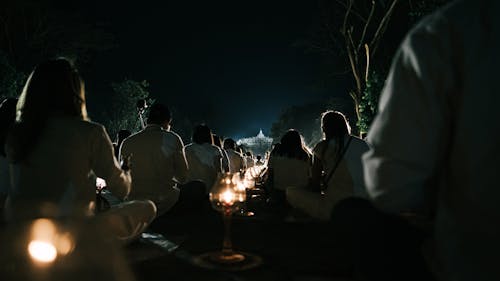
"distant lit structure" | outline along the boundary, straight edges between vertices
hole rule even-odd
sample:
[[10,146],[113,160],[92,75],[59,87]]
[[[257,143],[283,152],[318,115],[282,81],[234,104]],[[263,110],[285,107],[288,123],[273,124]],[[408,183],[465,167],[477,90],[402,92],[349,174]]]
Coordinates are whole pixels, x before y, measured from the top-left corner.
[[237,142],[238,145],[242,146],[246,149],[252,151],[254,155],[259,155],[264,156],[265,152],[270,150],[272,145],[273,139],[264,135],[261,129],[258,134],[256,136],[252,137],[239,139]]

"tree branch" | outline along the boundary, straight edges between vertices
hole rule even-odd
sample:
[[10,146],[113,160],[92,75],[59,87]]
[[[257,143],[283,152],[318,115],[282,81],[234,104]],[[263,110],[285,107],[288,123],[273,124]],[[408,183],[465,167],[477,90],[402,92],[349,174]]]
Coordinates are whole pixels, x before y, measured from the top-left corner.
[[[367,21],[362,15],[348,7],[345,3],[339,0],[336,0],[336,2],[343,6],[346,10],[350,9],[353,15],[357,16],[364,24]],[[353,6],[352,5],[352,1],[350,0],[350,4],[349,6]]]
[[364,26],[362,34],[360,38],[359,43],[357,48],[358,52],[361,50],[361,46],[366,42],[364,42],[366,34],[368,28],[374,13],[375,9],[375,0],[372,0],[372,4],[370,12],[367,20]]
[[376,51],[380,41],[380,39],[382,35],[385,31],[386,29],[391,16],[396,4],[397,4],[398,0],[394,0],[391,4],[391,5],[382,19],[376,31],[372,40],[369,45],[370,49],[372,50],[371,55],[372,56],[374,55]]

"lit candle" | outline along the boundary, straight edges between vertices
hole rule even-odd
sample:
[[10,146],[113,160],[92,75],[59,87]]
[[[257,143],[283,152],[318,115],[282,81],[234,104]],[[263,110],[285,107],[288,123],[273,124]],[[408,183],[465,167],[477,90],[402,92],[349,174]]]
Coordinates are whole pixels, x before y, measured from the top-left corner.
[[224,205],[229,206],[233,205],[235,197],[235,195],[231,190],[227,189],[227,190],[220,194],[220,200]]

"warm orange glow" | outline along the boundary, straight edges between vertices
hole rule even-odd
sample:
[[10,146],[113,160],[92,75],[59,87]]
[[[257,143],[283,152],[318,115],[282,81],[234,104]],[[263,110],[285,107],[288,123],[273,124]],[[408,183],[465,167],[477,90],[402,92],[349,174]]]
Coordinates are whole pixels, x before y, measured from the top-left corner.
[[29,242],[28,249],[28,251],[31,257],[35,260],[39,262],[46,263],[52,262],[56,259],[57,255],[57,253],[56,249],[54,245],[48,242],[36,240]]
[[230,190],[227,190],[221,194],[221,199],[220,201],[224,203],[226,205],[232,205],[234,202],[235,198],[235,194]]

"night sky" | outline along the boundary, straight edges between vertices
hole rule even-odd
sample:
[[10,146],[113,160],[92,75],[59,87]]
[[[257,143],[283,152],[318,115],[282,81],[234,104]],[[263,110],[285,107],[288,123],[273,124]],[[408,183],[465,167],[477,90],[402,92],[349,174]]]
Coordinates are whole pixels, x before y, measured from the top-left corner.
[[117,47],[93,58],[93,70],[87,79],[88,91],[101,92],[111,89],[97,86],[100,80],[120,81],[125,78],[150,81],[151,96],[171,107],[174,112],[181,112],[196,121],[204,121],[219,134],[236,138],[253,135],[261,128],[267,133],[283,108],[320,100],[333,94],[314,89],[318,79],[321,62],[319,56],[305,53],[304,49],[294,46],[295,42],[308,37],[313,17],[318,14],[316,1],[296,1],[101,1],[96,1],[86,6],[86,12],[97,19],[106,21],[116,37]]

